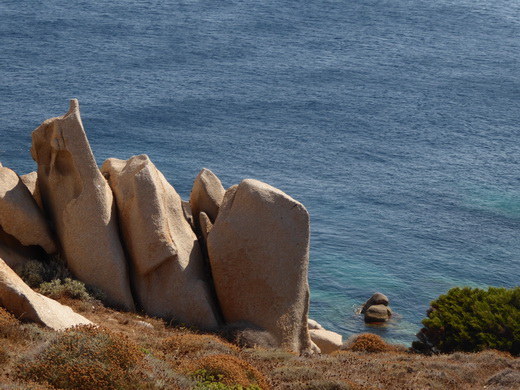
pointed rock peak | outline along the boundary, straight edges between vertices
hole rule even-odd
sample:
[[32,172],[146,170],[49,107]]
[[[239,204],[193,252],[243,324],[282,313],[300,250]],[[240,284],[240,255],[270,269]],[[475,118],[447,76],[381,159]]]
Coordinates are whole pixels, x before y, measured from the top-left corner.
[[210,170],[206,168],[203,168],[195,179],[190,197],[190,204],[197,228],[201,228],[198,223],[199,218],[198,216],[200,212],[205,212],[212,223],[216,220],[225,192],[225,190],[217,176]]
[[78,100],[72,98],[68,114],[47,120],[32,132],[32,155],[38,165],[37,182],[41,198],[45,211],[53,223],[65,258],[68,266],[76,278],[103,291],[106,295],[108,304],[119,308],[132,310],[134,305],[131,293],[127,265],[120,239],[112,192],[98,167],[86,136],[80,116]]

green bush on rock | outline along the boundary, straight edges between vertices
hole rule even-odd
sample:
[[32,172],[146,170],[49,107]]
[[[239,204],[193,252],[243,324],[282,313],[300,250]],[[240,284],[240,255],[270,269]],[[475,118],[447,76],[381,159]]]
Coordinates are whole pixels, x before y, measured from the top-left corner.
[[422,322],[424,326],[418,334],[418,341],[413,342],[412,347],[418,351],[428,353],[450,353],[456,351],[475,352],[487,349],[494,349],[508,352],[514,355],[520,355],[520,286],[512,289],[491,287],[487,290],[465,287],[463,288],[453,288],[446,294],[431,302],[431,306],[427,313],[427,317]]

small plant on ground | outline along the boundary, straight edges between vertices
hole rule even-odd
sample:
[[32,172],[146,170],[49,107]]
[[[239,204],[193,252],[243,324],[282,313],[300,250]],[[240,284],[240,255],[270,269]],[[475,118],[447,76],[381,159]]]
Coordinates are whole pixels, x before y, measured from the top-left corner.
[[419,340],[412,344],[413,348],[420,352],[431,353],[441,352],[448,353],[458,351],[475,352],[487,349],[494,349],[508,352],[514,355],[520,355],[520,286],[513,289],[499,288],[491,288],[487,290],[465,287],[451,289],[446,295],[442,295],[431,303],[431,307],[427,313],[427,318],[422,321],[424,326],[417,336]]

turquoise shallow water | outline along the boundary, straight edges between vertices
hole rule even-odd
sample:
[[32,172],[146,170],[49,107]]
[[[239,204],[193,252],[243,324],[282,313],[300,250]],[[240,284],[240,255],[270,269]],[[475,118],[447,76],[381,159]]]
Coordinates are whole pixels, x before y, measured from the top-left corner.
[[[520,85],[519,62],[520,5],[513,1],[422,1],[418,0],[372,1],[231,1],[75,1],[64,4],[54,0],[21,2],[5,0],[0,3],[0,162],[22,174],[36,169],[29,155],[31,131],[47,118],[67,112],[69,98],[79,97],[85,128],[99,164],[109,157],[125,158],[146,152],[185,200],[201,167],[211,168],[227,187],[249,177],[268,182],[302,202],[311,214],[311,317],[345,336],[362,331],[377,332],[392,342],[411,343],[431,300],[454,286],[518,286],[520,245],[519,140]],[[388,295],[396,315],[386,328],[368,328],[354,310],[377,290]]]

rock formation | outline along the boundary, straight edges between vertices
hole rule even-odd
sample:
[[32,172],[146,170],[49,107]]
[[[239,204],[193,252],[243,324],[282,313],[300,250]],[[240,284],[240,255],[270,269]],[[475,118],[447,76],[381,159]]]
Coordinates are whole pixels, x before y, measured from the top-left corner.
[[343,344],[343,340],[341,335],[337,333],[323,329],[311,329],[309,331],[312,342],[320,349],[321,353],[325,354],[329,354],[340,349]]
[[376,322],[383,322],[387,321],[392,314],[391,309],[385,305],[379,304],[381,305],[372,305],[366,310],[364,320],[369,323]]
[[361,314],[364,314],[370,306],[375,305],[383,305],[388,306],[389,302],[389,300],[386,295],[382,294],[383,293],[376,292],[371,296],[363,306],[362,311],[361,309]]
[[392,314],[391,310],[388,306],[389,300],[384,294],[380,293],[374,293],[364,305],[361,311],[361,314],[364,314],[364,318],[365,322],[383,322],[387,321]]
[[213,227],[213,224],[205,212],[200,212],[199,217],[199,223],[201,235],[201,237],[205,244],[206,241],[207,243],[207,238],[209,234],[209,233]]
[[208,236],[208,249],[216,292],[224,318],[227,323],[246,322],[257,328],[265,330],[272,334],[279,346],[295,351],[310,351],[312,347],[307,325],[309,301],[309,290],[307,278],[310,234],[309,217],[305,207],[281,191],[259,181],[248,179],[229,189],[226,193],[217,218]]
[[132,265],[132,281],[137,305],[150,315],[169,319],[174,318],[178,321],[204,329],[214,329],[218,326],[214,302],[210,294],[202,256],[197,239],[191,227],[185,218],[180,197],[146,155],[132,157],[128,160],[108,159],[101,168],[115,195],[123,237]]
[[43,212],[43,207],[37,181],[37,173],[38,172],[34,171],[30,173],[20,176],[20,178],[32,195],[38,206]]
[[0,167],[0,225],[3,231],[16,239],[24,246],[30,246],[37,245],[42,247],[47,253],[51,254],[57,252],[57,246],[46,220],[40,209],[27,188],[15,172],[5,167]]
[[112,192],[97,166],[82,125],[78,102],[74,98],[71,102],[69,112],[63,116],[47,120],[33,132],[32,156],[38,165],[38,184],[43,205],[47,214],[53,221],[68,267],[77,278],[87,284],[98,288],[106,294],[108,304],[123,309],[134,309],[134,304],[130,289],[127,265],[119,237]]
[[316,321],[312,319],[309,318],[308,321],[308,329],[311,330],[325,330],[325,328],[320,324]]
[[203,212],[208,216],[211,223],[214,223],[217,217],[225,192],[225,190],[217,176],[211,171],[209,169],[203,168],[195,179],[190,197],[190,205],[197,230],[200,226],[199,221],[199,213]]
[[0,261],[0,306],[4,307],[19,319],[33,321],[56,330],[63,330],[77,325],[86,324],[92,324],[89,320],[78,314],[68,307],[60,304],[60,303],[35,292],[28,286],[23,281],[1,258]]
[[[23,247],[17,240],[12,237],[8,235],[0,228],[0,258],[4,259],[8,266],[15,270],[19,270],[32,258],[38,257],[31,248],[27,247]],[[39,256],[40,256],[44,253],[42,251]]]

